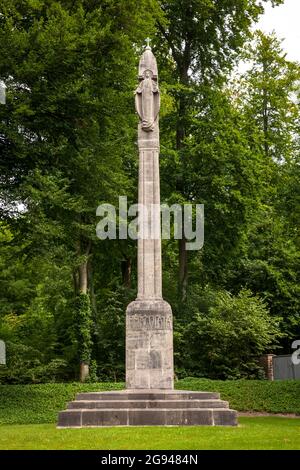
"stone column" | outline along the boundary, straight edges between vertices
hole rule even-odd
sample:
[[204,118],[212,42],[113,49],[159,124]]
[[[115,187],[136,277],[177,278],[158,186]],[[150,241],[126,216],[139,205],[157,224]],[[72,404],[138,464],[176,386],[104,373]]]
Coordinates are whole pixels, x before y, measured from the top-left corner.
[[138,241],[138,298],[127,307],[126,316],[126,389],[173,389],[173,338],[172,313],[170,305],[162,299],[161,239],[160,226],[160,193],[159,170],[159,118],[160,98],[158,84],[158,77],[156,59],[148,45],[140,59],[139,68],[139,85],[136,91],[136,109],[139,116],[138,135],[139,161],[139,173],[140,235]]

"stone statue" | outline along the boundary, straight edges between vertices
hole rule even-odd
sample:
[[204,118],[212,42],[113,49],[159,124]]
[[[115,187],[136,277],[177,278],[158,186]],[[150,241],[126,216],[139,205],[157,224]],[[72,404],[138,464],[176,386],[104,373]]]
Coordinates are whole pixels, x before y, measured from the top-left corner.
[[139,171],[139,186],[138,197],[139,203],[151,217],[145,217],[145,223],[148,229],[147,233],[156,233],[157,237],[138,237],[138,287],[137,298],[129,304],[126,310],[126,390],[120,391],[80,393],[73,402],[69,403],[68,409],[59,413],[59,427],[108,426],[183,425],[237,425],[237,412],[228,408],[228,403],[219,399],[219,394],[212,392],[199,392],[174,390],[173,343],[173,326],[171,306],[162,298],[162,285],[160,211],[159,144],[159,96],[157,63],[147,40],[148,44],[140,59],[138,76],[139,84],[135,94],[136,109],[140,119],[138,127]]
[[140,118],[141,122],[141,126],[144,131],[149,132],[154,130],[155,123],[157,119],[160,107],[160,98],[158,85],[156,80],[153,75],[153,71],[147,69],[143,72],[142,79],[135,93],[135,102],[136,110]]

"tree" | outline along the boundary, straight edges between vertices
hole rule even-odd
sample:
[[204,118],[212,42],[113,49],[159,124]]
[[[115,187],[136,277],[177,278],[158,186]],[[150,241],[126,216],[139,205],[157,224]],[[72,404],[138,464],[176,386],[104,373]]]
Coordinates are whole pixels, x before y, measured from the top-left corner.
[[[169,84],[169,92],[174,97],[174,118],[169,120],[171,126],[175,126],[176,132],[173,138],[172,148],[176,150],[178,156],[176,177],[174,183],[175,191],[182,196],[179,200],[190,201],[190,189],[186,182],[186,167],[189,159],[189,155],[186,149],[186,141],[191,131],[190,112],[197,104],[195,89],[201,83],[207,84],[226,76],[232,65],[237,54],[250,34],[250,29],[253,21],[257,21],[263,10],[262,2],[254,0],[196,0],[192,1],[173,0],[160,2],[161,8],[165,16],[165,21],[157,20],[157,29],[158,56],[163,56],[162,67],[165,62],[165,56],[169,57],[168,64],[168,75],[172,69],[172,79],[163,74],[161,78]],[[179,242],[179,292],[182,300],[186,299],[188,269],[187,268],[188,259],[185,240],[183,236]],[[272,5],[279,5],[283,0],[272,1]]]
[[[14,2],[1,2],[1,58],[0,74],[7,86],[7,106],[1,108],[1,145],[5,159],[1,159],[4,205],[4,216],[14,224],[14,214],[7,209],[15,206],[15,201],[23,201],[25,209],[18,219],[31,251],[41,255],[59,245],[63,246],[65,259],[73,268],[74,294],[78,297],[77,305],[84,305],[82,314],[75,317],[85,321],[89,303],[87,299],[93,251],[97,240],[95,234],[95,210],[102,201],[116,203],[120,193],[125,193],[130,185],[126,165],[133,162],[135,153],[134,144],[135,119],[131,97],[135,82],[135,51],[133,44],[144,39],[146,30],[154,29],[149,8],[154,2],[140,1],[138,10],[134,1],[101,2],[101,6],[84,0],[73,2]],[[79,338],[91,322],[78,325]],[[90,357],[86,350],[83,357]],[[86,335],[86,347],[90,342]]]
[[269,165],[288,162],[293,157],[298,145],[297,138],[299,126],[299,112],[296,100],[296,94],[299,88],[300,69],[298,64],[287,60],[286,55],[283,51],[280,41],[276,38],[275,34],[265,35],[261,31],[257,31],[245,51],[244,56],[252,65],[249,70],[242,76],[238,92],[242,101],[247,120],[252,126],[256,125],[258,130],[262,133],[263,145],[263,150]]
[[179,322],[177,328],[181,350],[181,354],[177,359],[177,365],[182,367],[182,357],[185,357],[185,373],[194,376],[202,376],[223,379],[234,379],[244,377],[258,378],[261,373],[258,365],[257,358],[268,349],[275,347],[280,336],[279,319],[270,317],[266,303],[249,291],[243,289],[235,296],[226,291],[211,290],[208,286],[200,292],[195,288],[187,303],[187,317]]
[[[0,76],[7,84],[7,104],[0,107],[1,225],[0,272],[0,336],[8,341],[12,361],[1,380],[16,382],[74,379],[81,363],[81,379],[85,380],[90,362],[94,377],[122,379],[124,374],[124,308],[134,296],[136,280],[136,243],[125,240],[98,240],[95,235],[97,206],[103,202],[118,206],[118,196],[127,194],[129,203],[137,201],[137,152],[135,147],[137,120],[134,111],[132,91],[136,88],[136,68],[144,37],[153,36],[153,48],[158,60],[162,100],[161,119],[161,174],[162,198],[171,203],[205,203],[205,244],[200,252],[187,253],[184,241],[164,241],[164,294],[172,305],[175,316],[176,363],[180,374],[192,373],[223,377],[252,376],[258,374],[253,356],[271,347],[278,334],[278,316],[286,336],[280,343],[286,345],[299,329],[299,272],[298,184],[299,172],[298,110],[290,96],[298,68],[287,63],[273,40],[263,40],[252,60],[254,67],[233,90],[227,81],[231,68],[262,9],[255,0],[140,1],[138,10],[133,0],[92,2],[88,0],[24,2],[2,1],[0,20]],[[239,336],[247,353],[245,363],[240,364]],[[227,341],[220,345],[218,324]],[[209,343],[213,345],[216,354],[212,361]],[[260,327],[263,333],[261,342],[258,337]],[[267,67],[260,66],[267,56]]]
[[262,294],[267,299],[271,313],[282,317],[282,330],[287,334],[286,339],[282,341],[286,352],[290,352],[290,345],[293,338],[298,337],[299,331],[299,269],[299,244],[298,223],[295,218],[297,211],[297,190],[295,185],[298,169],[300,117],[297,93],[299,89],[300,68],[298,63],[289,62],[274,34],[267,36],[258,31],[244,53],[250,62],[250,69],[242,76],[237,88],[236,103],[245,115],[247,124],[246,131],[252,144],[263,157],[259,190],[256,192],[257,202],[250,214],[235,276],[229,281],[240,286],[248,286],[253,292]]

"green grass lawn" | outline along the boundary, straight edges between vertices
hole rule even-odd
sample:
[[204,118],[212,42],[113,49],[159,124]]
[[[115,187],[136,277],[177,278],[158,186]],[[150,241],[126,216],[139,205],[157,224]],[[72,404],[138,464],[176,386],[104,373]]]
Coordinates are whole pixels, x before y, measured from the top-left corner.
[[236,427],[142,427],[137,427],[66,429],[56,429],[55,424],[17,425],[0,425],[0,449],[18,450],[39,449],[67,449],[124,450],[124,449],[133,450],[143,449],[150,450],[167,450],[238,449],[267,449],[274,450],[289,449],[300,450],[300,419],[294,419],[274,417],[244,418],[239,419],[240,426]]
[[[74,399],[76,393],[81,392],[124,389],[124,383],[98,383],[90,384],[68,383],[62,384],[52,383],[35,385],[0,385],[0,449],[16,450],[33,449],[61,449],[136,450],[140,449],[153,450],[161,450],[165,449],[176,450],[227,449],[300,449],[300,419],[295,419],[276,417],[244,417],[239,419],[240,426],[236,427],[154,427],[56,429],[58,411],[65,409],[67,402]],[[221,398],[230,402],[230,408],[241,411],[264,411],[274,413],[300,413],[300,381],[275,382],[242,380],[232,381],[219,381],[191,378],[176,382],[176,389],[211,391],[221,392]]]

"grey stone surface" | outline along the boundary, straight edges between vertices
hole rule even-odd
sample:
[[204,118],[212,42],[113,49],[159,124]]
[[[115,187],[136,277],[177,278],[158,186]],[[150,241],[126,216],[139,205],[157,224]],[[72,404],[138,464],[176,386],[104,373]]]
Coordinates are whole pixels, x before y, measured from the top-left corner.
[[82,426],[109,426],[128,425],[128,409],[105,409],[103,410],[82,410]]
[[62,411],[59,413],[58,422],[58,427],[80,427],[82,426],[81,417],[82,411],[80,410],[65,410],[67,411]]
[[76,396],[76,401],[84,400],[82,401],[110,400],[148,400],[195,400],[219,400],[220,394],[216,392],[189,391],[183,390],[150,390],[149,389],[136,391],[132,390],[111,391],[78,393]]
[[201,409],[197,408],[174,409],[154,408],[149,409],[133,408],[126,408],[124,409],[83,409],[77,412],[76,410],[70,410],[60,413],[58,427],[85,427],[118,426],[198,426],[206,425],[211,426],[219,425],[234,426],[237,424],[236,412],[228,409],[218,410],[210,408]]
[[78,393],[76,396],[76,401],[84,400],[82,401],[113,400],[152,400],[150,401],[159,400],[219,400],[220,394],[216,392],[192,392],[188,390],[149,390],[124,390],[108,392],[94,392]]
[[170,305],[166,302],[162,300],[151,301],[141,300],[130,303],[126,312],[126,389],[164,389],[169,390],[173,388],[173,340],[172,313]]
[[161,244],[160,227],[160,192],[159,169],[159,120],[160,96],[158,84],[158,75],[156,61],[150,47],[147,47],[140,59],[139,70],[139,85],[136,91],[135,99],[136,109],[139,117],[138,132],[139,164],[138,202],[145,210],[138,214],[142,221],[140,236],[138,240],[138,291],[137,300],[162,300]]
[[138,201],[142,210],[139,215],[141,221],[138,242],[138,290],[137,299],[127,307],[126,316],[126,389],[165,389],[169,390],[173,388],[173,335],[172,312],[170,305],[162,299],[161,245],[160,222],[159,146],[159,121],[160,95],[158,83],[158,74],[156,60],[148,45],[140,59],[138,76],[140,82],[135,95],[136,110],[139,117],[138,134],[139,162],[139,189]]
[[138,408],[158,408],[173,409],[196,408],[228,408],[228,403],[221,400],[154,400],[141,400],[137,401],[133,400],[116,400],[112,401],[108,400],[94,400],[96,401],[88,400],[73,401],[68,404],[68,409],[102,409],[107,408],[111,409]]
[[237,413],[235,410],[225,409],[214,409],[213,411],[214,425],[226,426],[225,425],[235,426],[238,424],[237,417]]
[[176,426],[181,425],[213,425],[213,412],[209,409],[202,410],[196,409],[171,409],[173,410],[165,409],[151,409],[141,410],[135,409],[137,410],[129,410],[129,425],[143,426],[144,425]]
[[173,390],[167,391],[157,390],[153,392],[124,390],[126,391],[83,393],[78,394],[76,400],[68,404],[68,409],[59,415],[59,427],[106,426],[126,426],[163,425],[172,426],[179,425],[183,426],[194,425],[237,425],[237,413],[229,408],[227,402],[219,399],[219,394],[208,392],[197,392]]

